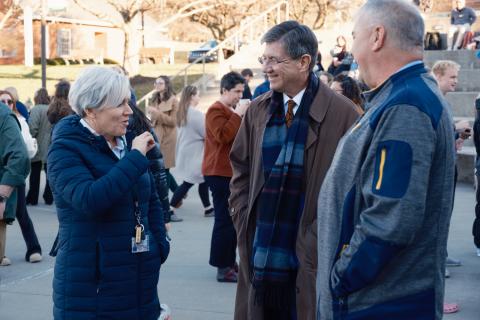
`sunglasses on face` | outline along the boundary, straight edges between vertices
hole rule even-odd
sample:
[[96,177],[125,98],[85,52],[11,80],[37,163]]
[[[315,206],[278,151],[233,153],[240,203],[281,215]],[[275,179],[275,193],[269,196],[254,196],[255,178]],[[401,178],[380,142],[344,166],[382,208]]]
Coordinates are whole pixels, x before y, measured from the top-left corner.
[[0,100],[0,102],[1,102],[8,105],[13,105],[13,100],[9,99],[7,100]]

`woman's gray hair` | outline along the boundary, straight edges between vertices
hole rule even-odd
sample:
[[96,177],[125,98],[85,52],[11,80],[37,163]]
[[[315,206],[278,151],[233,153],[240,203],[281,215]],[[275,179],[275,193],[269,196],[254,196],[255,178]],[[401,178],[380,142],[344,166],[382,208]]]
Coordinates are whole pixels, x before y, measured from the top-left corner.
[[75,112],[83,117],[85,114],[85,109],[100,109],[106,107],[117,107],[126,99],[130,99],[130,88],[129,81],[127,77],[109,68],[92,66],[87,68],[82,71],[71,87],[68,98],[71,106]]
[[387,35],[395,47],[403,51],[423,51],[425,28],[424,21],[418,9],[410,1],[404,0],[368,0],[364,6],[360,10],[358,18],[364,21],[369,21],[370,26],[379,23],[385,27]]

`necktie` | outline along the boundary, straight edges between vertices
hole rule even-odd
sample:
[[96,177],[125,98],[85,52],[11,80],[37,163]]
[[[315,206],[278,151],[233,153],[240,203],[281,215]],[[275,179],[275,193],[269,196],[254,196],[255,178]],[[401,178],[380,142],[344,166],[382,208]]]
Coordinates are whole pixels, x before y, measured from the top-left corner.
[[293,121],[294,115],[293,110],[296,105],[295,101],[291,99],[287,102],[288,107],[287,112],[285,118],[286,124],[288,129],[290,127]]

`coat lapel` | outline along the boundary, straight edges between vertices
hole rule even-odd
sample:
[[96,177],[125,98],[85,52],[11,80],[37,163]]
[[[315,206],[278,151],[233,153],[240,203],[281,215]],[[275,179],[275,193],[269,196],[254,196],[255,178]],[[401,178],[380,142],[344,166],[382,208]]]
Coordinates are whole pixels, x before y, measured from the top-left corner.
[[331,103],[332,95],[327,86],[320,82],[319,88],[311,107],[309,113],[311,119],[305,148],[307,150],[315,143],[318,138],[317,133],[319,132],[319,128],[324,119],[329,108]]

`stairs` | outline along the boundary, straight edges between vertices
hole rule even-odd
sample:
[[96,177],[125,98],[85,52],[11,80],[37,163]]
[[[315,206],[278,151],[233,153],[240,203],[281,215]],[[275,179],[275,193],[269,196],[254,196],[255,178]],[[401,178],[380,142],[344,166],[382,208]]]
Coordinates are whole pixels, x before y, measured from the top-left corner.
[[[430,68],[438,60],[453,60],[461,65],[457,87],[455,92],[447,93],[446,98],[452,108],[452,113],[455,121],[464,120],[469,121],[472,127],[475,117],[475,100],[480,92],[480,60],[477,56],[478,51],[470,50],[461,50],[457,51],[425,51],[425,64]],[[457,154],[458,181],[474,184],[475,160],[476,154],[472,138],[464,142],[464,147]]]

